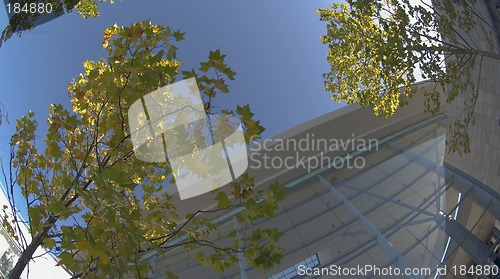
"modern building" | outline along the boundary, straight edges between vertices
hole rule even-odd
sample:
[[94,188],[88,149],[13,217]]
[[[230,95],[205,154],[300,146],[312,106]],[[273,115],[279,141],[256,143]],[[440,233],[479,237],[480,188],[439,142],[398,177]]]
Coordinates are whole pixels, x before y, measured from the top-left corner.
[[[51,255],[46,252],[43,248],[39,248],[34,254],[34,258],[23,272],[22,278],[39,278],[62,279],[66,279],[70,277],[69,273],[62,267],[57,265],[57,260]],[[7,278],[8,274],[15,264],[20,255],[22,250],[17,241],[11,237],[6,228],[2,225],[0,228],[0,279]],[[0,209],[4,206],[8,206],[8,200],[3,187],[0,182]],[[19,229],[21,230],[26,242],[30,242],[31,238],[26,225],[20,224]]]
[[[221,275],[211,267],[204,267],[193,259],[193,253],[183,248],[172,248],[163,256],[151,254],[146,256],[153,264],[156,271],[152,278],[161,278],[167,270],[183,278],[296,278],[339,278],[331,275],[349,274],[348,278],[467,278],[459,275],[485,268],[496,274],[500,265],[500,222],[500,195],[494,185],[487,185],[448,162],[445,143],[447,128],[447,111],[434,115],[424,113],[421,105],[423,101],[422,97],[399,111],[393,118],[385,119],[374,117],[371,111],[354,105],[343,108],[307,122],[272,138],[264,140],[250,148],[249,171],[255,178],[257,189],[278,180],[286,189],[286,196],[275,216],[252,225],[261,228],[277,227],[284,234],[280,242],[285,251],[281,264],[268,271],[260,271],[248,266],[242,257],[239,264]],[[212,240],[224,244],[223,236],[235,229],[241,229],[249,224],[239,224],[234,217],[240,210],[236,209],[216,218],[219,230]],[[183,207],[208,208],[214,204],[213,197],[208,194],[182,201]],[[421,90],[434,84],[421,83]]]

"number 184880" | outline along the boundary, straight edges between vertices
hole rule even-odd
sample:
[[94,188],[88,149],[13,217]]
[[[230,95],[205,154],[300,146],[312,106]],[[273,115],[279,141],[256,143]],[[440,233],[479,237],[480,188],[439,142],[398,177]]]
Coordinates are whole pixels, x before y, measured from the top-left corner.
[[20,3],[16,2],[12,3],[9,2],[6,6],[9,14],[13,13],[16,14],[24,13],[27,14],[33,14],[37,13],[42,14],[48,14],[52,13],[53,9],[52,4],[50,3]]

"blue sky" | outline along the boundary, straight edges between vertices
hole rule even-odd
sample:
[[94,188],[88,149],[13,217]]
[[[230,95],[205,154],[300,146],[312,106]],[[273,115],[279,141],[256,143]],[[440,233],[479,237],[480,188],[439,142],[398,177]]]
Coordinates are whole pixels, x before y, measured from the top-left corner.
[[[330,100],[328,93],[324,91],[321,75],[329,69],[325,57],[328,49],[320,43],[320,37],[325,31],[325,25],[319,21],[315,12],[318,8],[330,6],[331,2],[322,0],[300,1],[278,0],[234,1],[228,0],[200,1],[150,1],[124,0],[112,4],[100,4],[101,18],[83,20],[76,12],[60,17],[18,37],[14,37],[0,48],[0,72],[1,82],[0,99],[9,113],[11,125],[0,125],[0,154],[4,159],[8,151],[6,143],[14,127],[14,120],[29,110],[34,111],[40,123],[45,123],[50,103],[70,104],[67,94],[67,84],[83,70],[82,61],[95,60],[106,56],[101,47],[103,29],[113,24],[128,25],[137,21],[148,19],[155,24],[167,25],[186,32],[185,40],[179,45],[179,59],[185,62],[185,70],[198,66],[198,62],[206,59],[209,50],[219,49],[227,55],[226,62],[238,73],[235,81],[231,83],[231,93],[223,98],[218,97],[215,105],[225,109],[249,103],[253,111],[266,129],[263,137],[269,137],[315,117],[336,109],[342,105]],[[7,14],[3,9],[0,13],[0,24],[2,28],[7,24]],[[42,125],[38,134],[44,137],[46,126]]]
[[[47,127],[48,108],[51,103],[61,103],[71,108],[66,85],[82,71],[84,60],[97,60],[107,55],[102,48],[102,30],[114,24],[129,25],[138,21],[149,19],[152,23],[165,25],[186,32],[185,39],[179,44],[178,59],[184,62],[184,69],[199,68],[199,61],[206,61],[210,50],[219,49],[227,55],[225,61],[237,73],[236,80],[230,83],[230,94],[223,95],[219,94],[212,105],[222,108],[231,108],[249,103],[256,117],[266,129],[262,138],[267,138],[342,106],[330,98],[328,93],[324,91],[322,75],[329,67],[326,61],[327,47],[321,44],[320,37],[326,30],[324,23],[320,22],[315,12],[318,8],[330,6],[332,2],[323,0],[258,0],[250,1],[216,0],[179,1],[169,0],[122,0],[112,5],[105,3],[100,5],[101,16],[96,19],[82,19],[76,12],[62,16],[18,37],[13,37],[0,48],[0,100],[9,114],[10,125],[2,124],[0,128],[0,158],[7,161],[9,154],[8,142],[15,128],[15,120],[30,110],[34,111],[40,126],[37,133],[39,147],[43,142]],[[2,30],[8,21],[6,11],[0,8],[0,26]],[[22,214],[26,214],[25,209],[21,209]]]

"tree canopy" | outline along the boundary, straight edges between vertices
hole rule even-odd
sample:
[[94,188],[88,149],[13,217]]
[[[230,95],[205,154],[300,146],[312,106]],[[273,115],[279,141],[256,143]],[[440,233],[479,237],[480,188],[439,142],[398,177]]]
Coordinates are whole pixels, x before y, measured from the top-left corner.
[[[77,277],[108,278],[120,278],[127,275],[137,278],[146,278],[150,268],[149,262],[142,260],[142,254],[152,250],[162,253],[173,240],[182,236],[183,241],[174,245],[192,249],[202,246],[210,248],[210,253],[194,255],[196,259],[221,271],[236,263],[238,253],[244,253],[250,265],[264,270],[281,261],[282,251],[278,244],[281,233],[274,229],[253,228],[242,236],[233,231],[226,237],[234,242],[231,246],[222,247],[210,241],[210,233],[218,228],[211,218],[202,217],[206,213],[223,213],[236,207],[244,208],[237,218],[242,222],[252,223],[260,218],[273,215],[279,200],[283,198],[283,189],[276,182],[267,189],[253,191],[254,181],[246,173],[228,186],[213,193],[217,207],[207,212],[200,209],[185,216],[178,216],[178,208],[163,188],[174,183],[169,162],[155,163],[141,161],[134,154],[127,120],[129,105],[156,89],[179,80],[193,77],[197,80],[208,114],[214,113],[214,106],[210,106],[218,95],[229,92],[228,81],[233,80],[236,74],[225,62],[225,56],[220,50],[210,51],[207,61],[201,62],[199,70],[181,70],[182,63],[177,57],[176,43],[184,39],[184,33],[144,21],[125,27],[115,25],[105,29],[102,46],[108,53],[107,58],[82,63],[85,71],[67,85],[72,105],[71,111],[59,104],[50,105],[48,122],[49,127],[42,146],[36,133],[38,124],[32,111],[16,121],[16,132],[11,139],[11,155],[5,163],[8,167],[5,180],[9,195],[10,209],[4,208],[3,221],[12,236],[24,250],[10,274],[10,278],[18,278],[38,247],[42,246],[58,257],[63,265]],[[247,104],[232,109],[222,109],[219,113],[226,115],[238,115],[244,125],[244,132],[247,142],[264,131]],[[17,206],[28,206],[29,228],[33,240],[27,241],[20,233]],[[24,200],[16,199],[15,188],[22,192]]]
[[[318,9],[320,20],[327,23],[327,33],[322,37],[322,41],[329,49],[327,60],[331,66],[331,72],[324,74],[325,89],[330,92],[333,99],[372,107],[375,115],[385,117],[391,116],[398,108],[407,104],[414,94],[417,74],[437,84],[444,92],[436,89],[424,92],[426,112],[437,113],[440,109],[440,98],[443,93],[446,102],[452,102],[461,93],[466,100],[465,110],[458,118],[451,121],[448,143],[450,150],[462,153],[469,152],[470,141],[467,130],[474,121],[474,109],[478,96],[476,80],[472,72],[476,65],[480,70],[483,57],[500,59],[500,55],[494,51],[493,33],[496,29],[482,18],[475,5],[475,1],[459,0],[430,1],[392,0],[382,1],[376,0],[358,1],[348,0],[346,4],[333,4],[331,8]],[[468,34],[475,28],[479,28],[490,41],[488,48],[479,47]]]

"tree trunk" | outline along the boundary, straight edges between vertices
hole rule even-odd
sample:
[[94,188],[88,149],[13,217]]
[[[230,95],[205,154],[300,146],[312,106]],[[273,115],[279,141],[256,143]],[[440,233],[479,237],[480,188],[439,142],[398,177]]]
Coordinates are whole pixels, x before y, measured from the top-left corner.
[[35,252],[42,244],[44,239],[46,238],[49,231],[54,225],[57,222],[58,218],[51,216],[47,222],[48,224],[40,234],[33,238],[31,242],[28,246],[22,253],[16,264],[9,274],[8,279],[18,279],[21,277],[22,273],[29,262],[32,259]]
[[20,278],[22,273],[29,262],[33,257],[34,254],[38,247],[43,243],[43,239],[45,238],[46,233],[44,230],[44,232],[40,234],[33,239],[32,240],[28,247],[24,250],[13,269],[10,272],[8,278],[11,279],[18,279]]

